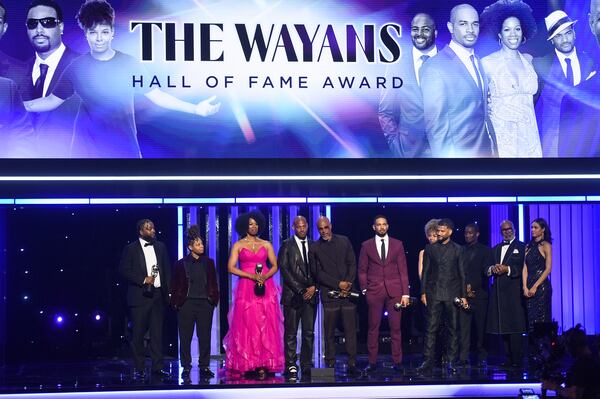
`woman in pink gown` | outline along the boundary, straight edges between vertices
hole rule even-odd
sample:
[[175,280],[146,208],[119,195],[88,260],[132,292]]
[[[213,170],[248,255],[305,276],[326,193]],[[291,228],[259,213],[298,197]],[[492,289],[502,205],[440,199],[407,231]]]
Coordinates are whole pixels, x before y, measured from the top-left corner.
[[[243,373],[255,373],[260,380],[268,373],[282,372],[284,365],[283,342],[283,317],[280,305],[280,286],[271,278],[277,271],[277,263],[272,244],[259,238],[259,230],[265,227],[265,217],[259,212],[254,211],[239,216],[236,222],[236,229],[242,238],[233,245],[228,264],[228,271],[240,277],[233,293],[233,303],[228,314],[229,330],[223,340],[226,353],[226,367],[228,371]],[[264,296],[258,296],[255,292],[255,284],[264,284]],[[257,264],[263,264],[262,275],[256,272]],[[271,266],[267,268],[267,259]]]

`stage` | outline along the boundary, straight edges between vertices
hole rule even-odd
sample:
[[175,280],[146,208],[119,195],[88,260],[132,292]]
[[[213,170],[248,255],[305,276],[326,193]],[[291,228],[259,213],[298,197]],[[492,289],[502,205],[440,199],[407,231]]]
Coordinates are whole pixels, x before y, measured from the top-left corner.
[[[1,381],[0,393],[6,398],[50,397],[55,398],[104,398],[129,397],[224,398],[236,397],[269,399],[274,398],[438,398],[454,397],[475,398],[516,398],[520,388],[532,388],[539,394],[539,385],[532,370],[504,368],[496,365],[494,359],[485,368],[471,367],[459,368],[456,374],[448,373],[445,369],[437,368],[431,374],[419,375],[415,369],[419,364],[420,356],[414,356],[404,361],[404,371],[393,370],[391,360],[384,356],[380,358],[377,371],[354,378],[346,376],[344,359],[337,360],[334,378],[320,377],[315,373],[309,381],[300,374],[298,382],[290,382],[280,375],[272,375],[262,380],[254,380],[232,375],[222,368],[222,358],[212,358],[210,369],[217,375],[209,380],[200,378],[196,366],[192,370],[189,380],[182,380],[180,367],[175,359],[167,363],[172,376],[165,378],[149,375],[143,380],[132,379],[131,366],[128,360],[119,359],[78,362],[35,363],[17,366],[6,366],[0,371]],[[359,366],[366,366],[366,357],[359,357]]]

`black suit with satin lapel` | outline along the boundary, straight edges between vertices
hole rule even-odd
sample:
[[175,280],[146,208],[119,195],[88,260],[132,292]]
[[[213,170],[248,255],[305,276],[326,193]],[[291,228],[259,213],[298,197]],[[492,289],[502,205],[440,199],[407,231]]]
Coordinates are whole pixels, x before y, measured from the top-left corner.
[[[41,158],[66,158],[70,157],[70,151],[73,134],[73,129],[76,116],[78,112],[81,101],[77,95],[74,95],[54,110],[46,112],[35,114],[33,119],[35,132],[37,137],[37,156]],[[81,55],[67,47],[64,52],[49,84],[46,95],[50,95],[58,83],[63,72],[71,63],[75,59]],[[32,77],[32,70],[35,64],[35,57],[28,62],[27,70],[28,74],[28,85],[23,96],[25,101],[33,99],[34,87]]]
[[145,366],[145,354],[143,342],[145,333],[149,329],[150,337],[150,352],[152,360],[152,369],[157,370],[163,368],[162,334],[164,309],[169,299],[169,290],[168,285],[171,279],[170,262],[166,247],[162,242],[155,241],[153,246],[156,256],[161,284],[160,289],[155,289],[153,298],[144,297],[144,280],[148,275],[144,253],[140,241],[137,239],[125,247],[119,267],[119,272],[127,284],[127,302],[131,314],[132,324],[132,331],[131,344],[135,366],[139,370],[143,370]]
[[[284,342],[286,369],[292,366],[296,366],[297,356],[297,332],[300,321],[302,326],[301,365],[302,370],[310,369],[313,365],[314,329],[314,325],[316,310],[317,294],[309,301],[296,302],[293,298],[299,299],[306,288],[317,285],[314,277],[315,271],[311,270],[310,257],[306,260],[310,263],[307,268],[294,236],[283,242],[278,254],[278,266],[282,276],[283,288],[281,301],[284,307]],[[306,237],[307,255],[314,242]]]
[[6,78],[0,77],[0,137],[2,141],[2,145],[0,145],[0,158],[12,158],[29,157],[33,155],[30,151],[33,142],[33,129],[31,125],[29,117],[23,105],[17,86],[13,81]]
[[[388,86],[382,90],[379,105],[378,117],[388,145],[393,156],[401,158],[416,158],[431,157],[431,152],[425,130],[425,126],[423,110],[423,96],[416,77],[411,46],[404,49],[401,60],[396,64],[389,65],[386,71],[386,81]],[[393,88],[392,83],[393,77],[400,77],[403,83],[401,88]]]

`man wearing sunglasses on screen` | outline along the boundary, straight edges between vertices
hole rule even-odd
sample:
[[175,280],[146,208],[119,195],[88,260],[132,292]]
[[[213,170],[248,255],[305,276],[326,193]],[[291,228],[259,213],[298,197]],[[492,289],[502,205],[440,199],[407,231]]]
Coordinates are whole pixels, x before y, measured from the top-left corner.
[[[62,35],[64,30],[62,8],[53,0],[33,0],[28,7],[26,23],[27,34],[36,56],[28,62],[29,85],[23,96],[25,100],[31,100],[49,95],[58,81],[62,73],[66,68],[79,54],[65,46],[62,41]],[[79,106],[80,100],[76,96],[64,103],[54,111],[35,114],[33,120],[36,133],[37,157],[65,158],[69,157],[74,122]]]

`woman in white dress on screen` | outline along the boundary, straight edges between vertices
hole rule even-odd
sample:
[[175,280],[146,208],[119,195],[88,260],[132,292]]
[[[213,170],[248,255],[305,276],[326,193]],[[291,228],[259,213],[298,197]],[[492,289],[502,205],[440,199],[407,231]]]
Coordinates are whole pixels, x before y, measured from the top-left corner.
[[499,157],[503,158],[516,157],[534,158],[543,156],[534,107],[533,98],[538,89],[537,75],[532,65],[532,56],[519,52],[519,47],[534,35],[537,30],[531,7],[520,0],[500,0],[485,8],[481,16],[482,25],[498,35],[500,49],[482,59],[482,63],[488,82],[489,114],[496,137]]

